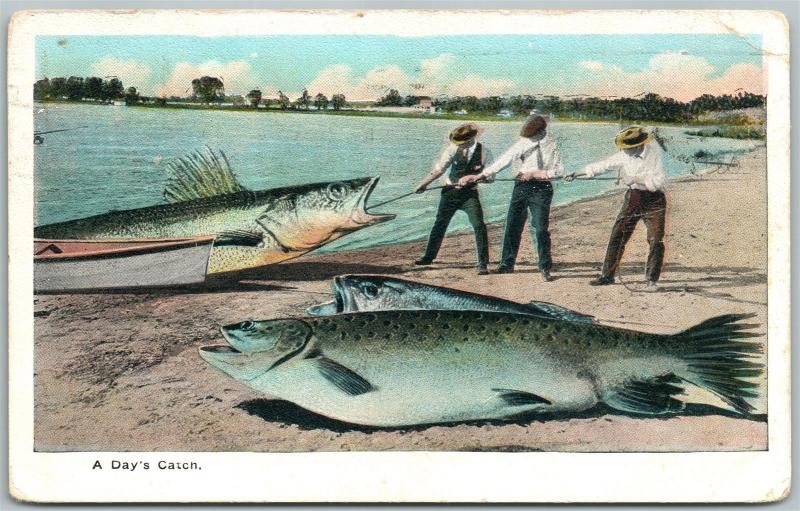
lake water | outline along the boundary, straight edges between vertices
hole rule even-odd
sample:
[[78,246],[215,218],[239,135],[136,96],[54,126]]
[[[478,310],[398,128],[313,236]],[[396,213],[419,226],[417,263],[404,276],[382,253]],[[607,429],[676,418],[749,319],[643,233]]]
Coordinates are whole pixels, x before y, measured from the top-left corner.
[[[35,146],[36,224],[43,224],[161,203],[163,186],[168,177],[165,162],[206,146],[224,151],[243,185],[254,190],[295,184],[370,176],[382,177],[369,202],[374,204],[412,190],[445,145],[447,134],[459,121],[431,119],[407,119],[276,113],[131,108],[88,105],[50,104],[35,107],[35,129],[41,131],[83,126],[87,128],[46,135],[44,144]],[[408,241],[426,238],[435,216],[439,192],[433,191],[387,205],[379,211],[398,213],[396,220],[354,233],[323,248],[323,252]],[[613,139],[620,127],[616,124],[555,123],[549,129],[556,139],[567,171],[578,170],[585,164],[614,153]],[[692,156],[698,149],[719,156],[747,152],[763,142],[755,141],[692,137],[684,134],[685,128],[659,128],[668,141],[665,164],[671,177],[689,173],[689,166],[676,158]],[[519,122],[483,122],[482,142],[497,156],[517,138]],[[503,220],[513,183],[501,182],[480,187],[487,221]],[[614,181],[590,181],[556,185],[554,205],[601,193],[615,186]],[[465,215],[455,215],[451,230],[469,228]]]

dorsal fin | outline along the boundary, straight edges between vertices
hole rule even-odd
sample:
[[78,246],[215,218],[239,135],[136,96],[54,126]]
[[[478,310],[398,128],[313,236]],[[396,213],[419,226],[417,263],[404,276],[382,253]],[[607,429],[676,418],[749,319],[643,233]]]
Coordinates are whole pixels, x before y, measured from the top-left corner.
[[244,189],[238,181],[230,168],[229,162],[223,151],[219,149],[219,156],[207,145],[204,150],[199,150],[191,154],[168,163],[167,167],[171,173],[166,185],[163,195],[166,201],[171,203],[187,201],[207,197],[235,193]]

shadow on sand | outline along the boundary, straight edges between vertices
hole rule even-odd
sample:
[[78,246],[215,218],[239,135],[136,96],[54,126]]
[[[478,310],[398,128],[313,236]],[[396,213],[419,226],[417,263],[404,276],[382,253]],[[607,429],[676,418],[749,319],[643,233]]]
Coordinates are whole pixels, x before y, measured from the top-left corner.
[[348,263],[308,261],[285,263],[264,267],[223,274],[217,278],[235,281],[242,280],[295,281],[312,281],[329,280],[336,276],[346,274],[397,274],[408,270],[402,265],[383,265],[359,263]]
[[744,415],[707,405],[688,404],[682,413],[660,415],[659,416],[625,413],[612,409],[602,404],[586,411],[568,414],[562,413],[538,413],[534,414],[530,413],[514,417],[508,420],[484,420],[396,427],[377,427],[352,424],[336,420],[307,410],[287,401],[281,400],[255,399],[241,402],[236,407],[251,415],[259,417],[267,422],[280,423],[297,426],[300,430],[310,430],[323,429],[339,433],[356,432],[368,433],[381,431],[388,432],[405,432],[424,431],[433,427],[452,427],[462,425],[480,426],[485,425],[528,425],[535,422],[542,422],[554,420],[585,419],[596,419],[608,415],[665,420],[679,416],[706,416],[715,415],[764,422],[768,421],[766,415]]
[[179,287],[161,287],[84,290],[45,292],[39,291],[34,294],[39,295],[87,295],[108,294],[115,295],[119,294],[144,295],[172,295],[218,293],[243,292],[283,291],[297,289],[293,287],[253,282],[242,282],[238,280],[222,279],[214,279],[202,284],[186,285]]

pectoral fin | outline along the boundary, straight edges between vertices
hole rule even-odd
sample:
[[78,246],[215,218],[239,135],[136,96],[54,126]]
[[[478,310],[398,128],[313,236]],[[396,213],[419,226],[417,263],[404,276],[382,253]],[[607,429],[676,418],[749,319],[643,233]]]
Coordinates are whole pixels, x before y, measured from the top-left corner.
[[684,394],[683,381],[672,373],[648,379],[636,380],[630,380],[619,386],[608,390],[603,396],[603,401],[613,408],[626,412],[645,414],[661,414],[681,411],[685,406],[683,402],[673,397]]
[[339,389],[352,396],[360,395],[369,392],[375,388],[365,379],[353,371],[342,365],[334,361],[323,356],[316,358],[312,359],[321,375],[327,380]]
[[523,406],[539,404],[544,404],[549,405],[553,403],[551,401],[535,394],[529,392],[511,389],[493,388],[491,390],[498,393],[498,397],[504,401],[508,406]]

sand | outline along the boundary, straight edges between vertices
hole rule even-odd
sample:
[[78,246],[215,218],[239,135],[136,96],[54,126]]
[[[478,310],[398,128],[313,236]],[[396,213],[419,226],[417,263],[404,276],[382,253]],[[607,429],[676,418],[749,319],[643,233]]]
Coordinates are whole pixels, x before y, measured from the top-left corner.
[[[328,300],[331,277],[348,273],[386,274],[524,301],[547,300],[604,319],[646,324],[613,325],[662,333],[678,331],[717,314],[752,311],[765,326],[767,310],[766,150],[762,148],[739,159],[741,166],[669,183],[666,265],[659,290],[652,292],[643,285],[647,244],[641,223],[628,247],[621,271],[622,284],[591,288],[587,282],[598,274],[613,221],[621,204],[623,190],[552,209],[554,282],[544,283],[535,267],[535,254],[526,233],[516,274],[478,277],[474,268],[473,238],[470,232],[448,236],[436,265],[417,268],[410,263],[422,253],[423,242],[314,256],[248,272],[195,289],[135,293],[40,295],[35,298],[35,448],[39,451],[281,451],[400,450],[613,451],[765,450],[767,431],[765,390],[756,402],[757,415],[745,418],[710,407],[693,408],[691,414],[647,419],[600,408],[569,419],[487,422],[394,429],[365,428],[332,421],[285,402],[261,395],[206,365],[196,353],[199,345],[220,343],[219,324],[296,315],[311,305]],[[499,257],[503,225],[490,226],[492,261]]]

